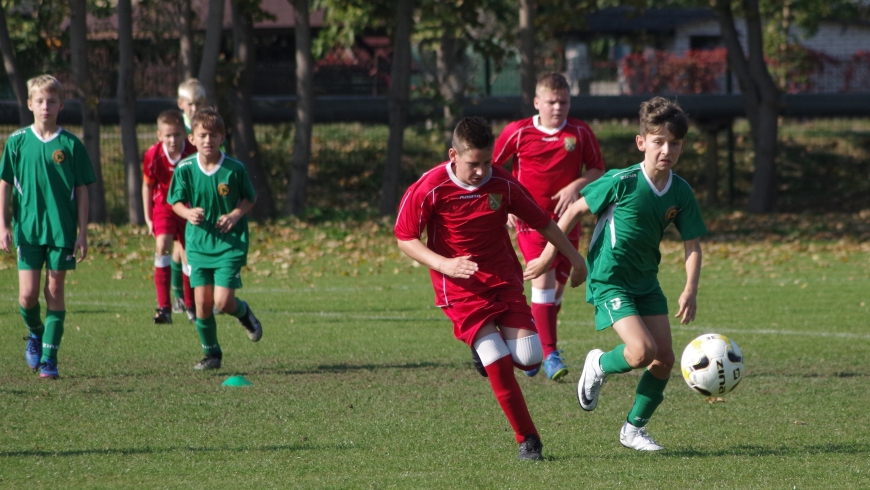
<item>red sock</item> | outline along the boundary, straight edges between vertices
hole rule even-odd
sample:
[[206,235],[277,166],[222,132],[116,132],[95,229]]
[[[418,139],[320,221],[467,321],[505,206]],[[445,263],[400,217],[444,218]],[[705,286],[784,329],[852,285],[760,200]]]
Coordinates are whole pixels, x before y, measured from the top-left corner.
[[517,442],[521,444],[527,435],[538,434],[527,408],[522,391],[514,375],[512,356],[506,356],[485,367],[492,388],[496,398],[514,431]]
[[154,272],[154,280],[158,305],[161,308],[169,308],[171,305],[170,299],[171,287],[171,267],[155,267]]
[[183,282],[184,300],[186,308],[190,311],[194,311],[195,305],[195,299],[194,292],[190,285],[190,277],[183,273]]
[[556,350],[557,340],[557,315],[560,307],[552,303],[541,304],[539,303],[532,303],[532,313],[541,342],[543,350],[544,359],[552,352]]

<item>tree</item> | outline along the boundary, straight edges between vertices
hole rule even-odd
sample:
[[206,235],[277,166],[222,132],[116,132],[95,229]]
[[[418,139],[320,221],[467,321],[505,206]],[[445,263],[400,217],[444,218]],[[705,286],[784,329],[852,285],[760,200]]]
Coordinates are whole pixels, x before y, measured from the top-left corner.
[[194,15],[191,4],[191,0],[178,0],[179,16],[179,58],[182,80],[186,80],[195,76],[194,69],[193,27]]
[[293,0],[294,14],[296,73],[296,93],[297,99],[293,153],[293,161],[288,188],[288,195],[285,209],[288,214],[299,216],[306,210],[308,177],[308,171],[311,155],[311,143],[313,123],[314,98],[312,43],[309,13],[309,0]]
[[259,1],[231,0],[234,49],[233,64],[237,67],[233,87],[229,96],[232,113],[233,143],[236,157],[245,164],[257,194],[257,202],[250,215],[256,219],[270,218],[275,208],[274,201],[267,176],[262,167],[257,143],[254,131],[252,108],[252,82],[256,67],[255,47],[253,40],[253,17],[259,10]]
[[144,212],[142,206],[142,175],[140,166],[135,109],[136,96],[134,86],[134,62],[132,0],[118,0],[117,8],[118,22],[118,33],[119,67],[117,97],[119,106],[121,141],[122,145],[128,206],[128,217],[131,224],[140,225],[144,223]]
[[93,87],[93,80],[90,76],[89,64],[87,56],[87,28],[86,19],[87,11],[86,0],[70,0],[70,23],[69,27],[71,50],[71,68],[77,91],[76,95],[81,100],[82,112],[83,142],[93,164],[96,181],[88,187],[89,201],[89,222],[105,222],[107,217],[105,196],[100,155],[100,123],[98,110],[99,100]]
[[13,46],[9,36],[8,28],[5,9],[0,2],[0,52],[2,52],[5,70],[17,100],[19,108],[19,119],[21,126],[26,126],[32,124],[33,120],[33,113],[27,108],[28,93],[25,79],[18,67]]
[[209,103],[216,106],[218,101],[217,88],[217,72],[222,44],[224,5],[224,0],[209,0],[209,7],[207,19],[205,45],[204,43],[203,54],[199,71],[199,80],[204,86]]
[[535,11],[534,0],[519,0],[519,48],[521,59],[520,69],[521,87],[521,109],[523,116],[532,116],[535,112],[533,100],[534,99],[537,80],[535,65],[536,56],[535,49],[536,44],[535,31]]
[[413,20],[413,0],[403,0],[397,2],[395,22],[394,44],[389,97],[389,132],[386,163],[384,169],[380,207],[380,215],[385,216],[396,213],[399,198],[398,191],[403,145],[404,132],[409,109],[411,56],[410,42]]

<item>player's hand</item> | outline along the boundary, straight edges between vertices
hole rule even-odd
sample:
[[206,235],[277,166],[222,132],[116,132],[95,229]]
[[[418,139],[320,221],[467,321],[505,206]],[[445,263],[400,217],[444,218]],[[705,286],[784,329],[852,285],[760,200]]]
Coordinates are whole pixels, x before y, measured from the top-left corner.
[[216,225],[219,230],[223,233],[229,232],[235,224],[239,221],[240,217],[236,217],[231,213],[229,214],[221,215],[218,219]]
[[581,266],[572,268],[570,279],[570,286],[574,288],[578,287],[586,281],[588,272],[585,263],[579,265]]
[[88,251],[87,236],[83,233],[78,236],[75,243],[73,253],[74,256],[78,255],[77,263],[81,263],[87,256]]
[[204,212],[203,208],[196,207],[198,208],[189,208],[187,212],[187,221],[194,225],[198,225],[204,222]]
[[148,234],[150,235],[154,235],[154,230],[153,221],[147,218],[145,219],[146,223],[146,226],[148,230]]
[[572,184],[561,189],[558,193],[550,198],[557,201],[554,212],[557,216],[561,217],[564,212],[575,202],[580,198],[577,189]]
[[516,216],[512,214],[508,214],[506,226],[507,225],[508,228],[516,228],[516,224],[517,218]]
[[438,269],[438,271],[452,278],[469,278],[479,269],[476,263],[470,260],[470,255],[459,257],[457,257],[445,260]]
[[540,276],[549,270],[550,266],[550,262],[539,257],[528,262],[523,275],[523,280],[525,281],[534,279]]
[[9,230],[5,227],[0,227],[0,249],[8,253],[11,252],[11,236]]
[[674,318],[681,318],[680,324],[686,324],[695,319],[696,310],[697,306],[696,301],[696,293],[685,291],[681,294],[678,302],[679,308]]

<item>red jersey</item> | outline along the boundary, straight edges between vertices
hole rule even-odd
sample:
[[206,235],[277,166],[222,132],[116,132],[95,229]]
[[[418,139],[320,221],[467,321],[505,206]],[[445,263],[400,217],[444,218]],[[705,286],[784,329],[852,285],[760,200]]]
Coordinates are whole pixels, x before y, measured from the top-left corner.
[[[569,117],[561,128],[551,130],[539,125],[538,115],[508,124],[498,138],[494,147],[493,166],[504,166],[515,154],[517,158],[512,165],[512,173],[529,191],[538,205],[549,212],[552,218],[558,219],[554,212],[557,201],[551,198],[559,191],[581,176],[587,170],[595,168],[604,170],[603,160],[598,142],[590,127],[583,121]],[[567,235],[571,239],[579,239],[579,224]],[[528,231],[529,227],[522,223],[518,223],[518,231]]]
[[187,141],[184,141],[182,151],[178,159],[172,160],[167,153],[162,142],[158,142],[146,151],[143,158],[143,177],[145,182],[150,186],[154,186],[153,197],[153,203],[156,205],[167,205],[166,199],[176,164],[186,157],[197,152],[197,148]]
[[427,247],[440,255],[450,258],[468,255],[478,266],[478,270],[468,279],[452,278],[434,270],[430,272],[438,306],[446,306],[457,300],[471,297],[498,288],[517,288],[521,295],[523,288],[522,269],[513,247],[506,227],[507,213],[519,216],[533,229],[544,228],[551,220],[549,214],[538,206],[525,188],[521,185],[504,169],[493,167],[490,176],[478,187],[473,187],[458,180],[449,161],[430,170],[408,189],[401,202],[394,231],[397,238],[404,241],[421,238],[424,228],[427,234]]

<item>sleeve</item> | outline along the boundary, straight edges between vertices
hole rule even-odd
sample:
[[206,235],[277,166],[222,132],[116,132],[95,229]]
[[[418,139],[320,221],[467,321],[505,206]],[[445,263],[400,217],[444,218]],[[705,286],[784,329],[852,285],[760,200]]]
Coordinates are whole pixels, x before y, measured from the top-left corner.
[[510,199],[508,207],[508,212],[517,216],[527,225],[533,229],[539,229],[545,227],[551,219],[550,214],[539,206],[524,187],[518,182],[512,182],[510,189]]
[[421,238],[423,230],[425,229],[432,211],[431,203],[426,202],[426,193],[421,188],[421,180],[411,186],[406,192],[402,199],[397,216],[396,224],[394,228],[394,233],[397,239],[405,241]]
[[154,147],[148,149],[145,153],[143,157],[143,180],[150,186],[156,185],[157,179],[155,174],[154,163],[154,158],[155,152],[153,151]]
[[701,215],[697,201],[690,187],[683,198],[683,203],[679,212],[674,220],[674,224],[680,234],[683,241],[691,240],[707,234],[708,231]]
[[[14,143],[7,140],[7,143],[4,148],[2,158],[0,161],[0,179],[12,185],[14,184],[14,172],[12,158],[11,156]],[[0,205],[5,205],[5,203],[0,203]]]
[[515,124],[511,123],[506,126],[495,142],[493,154],[493,166],[503,167],[517,153],[518,149],[517,145],[518,139],[518,134],[515,128]]
[[239,174],[240,197],[249,201],[250,202],[254,202],[257,196],[251,180],[248,173],[246,168],[242,165],[242,169]]
[[73,143],[73,156],[75,179],[74,186],[76,187],[84,185],[88,185],[94,183],[96,179],[91,160],[83,143],[78,138],[74,138]]
[[586,124],[584,134],[585,138],[583,148],[583,163],[585,170],[596,169],[605,170],[604,161],[598,140],[591,129]]
[[618,202],[618,189],[619,181],[606,175],[601,178],[589,184],[581,190],[581,194],[585,199],[591,213],[597,215],[612,204]]
[[184,174],[185,174],[184,167],[176,169],[174,173],[171,181],[167,197],[167,203],[171,205],[175,204],[176,202],[189,203],[189,194],[188,192]]

